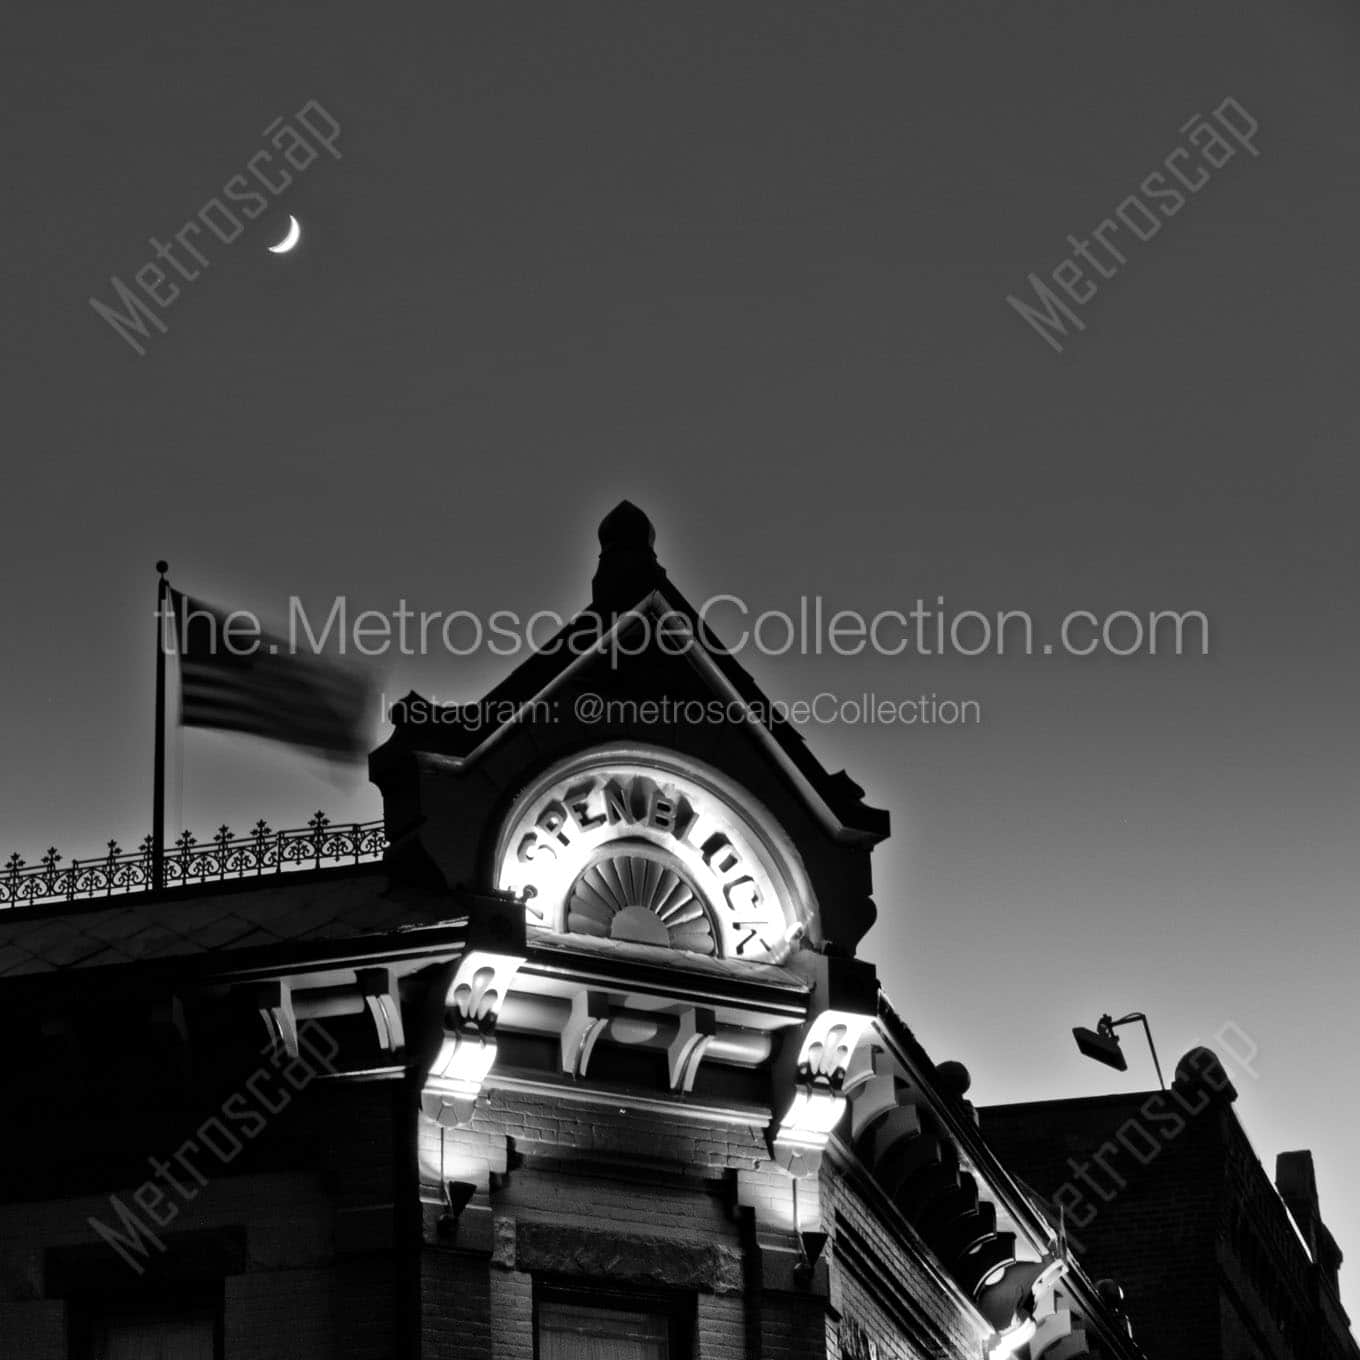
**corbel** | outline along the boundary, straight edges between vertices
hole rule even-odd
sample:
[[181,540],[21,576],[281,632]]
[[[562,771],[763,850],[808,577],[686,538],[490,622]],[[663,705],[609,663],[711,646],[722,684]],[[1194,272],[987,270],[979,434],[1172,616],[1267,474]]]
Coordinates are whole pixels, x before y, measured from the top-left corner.
[[523,962],[523,956],[473,950],[460,959],[446,994],[442,1038],[427,1078],[421,1101],[425,1113],[444,1125],[460,1126],[471,1121],[481,1089],[496,1057],[495,1025],[515,974]]

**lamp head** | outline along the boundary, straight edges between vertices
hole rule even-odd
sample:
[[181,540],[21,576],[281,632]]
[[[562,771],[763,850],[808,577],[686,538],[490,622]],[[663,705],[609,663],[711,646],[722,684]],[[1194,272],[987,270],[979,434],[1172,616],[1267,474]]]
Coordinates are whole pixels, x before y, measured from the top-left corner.
[[1083,1027],[1074,1027],[1073,1034],[1079,1049],[1083,1055],[1119,1071],[1127,1071],[1127,1062],[1109,1016],[1104,1016],[1099,1020],[1097,1029],[1093,1030]]

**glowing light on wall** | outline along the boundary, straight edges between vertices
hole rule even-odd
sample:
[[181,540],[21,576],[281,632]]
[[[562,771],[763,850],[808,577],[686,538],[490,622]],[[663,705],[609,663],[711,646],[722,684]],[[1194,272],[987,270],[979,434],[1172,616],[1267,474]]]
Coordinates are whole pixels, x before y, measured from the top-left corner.
[[1028,1343],[1034,1336],[1037,1330],[1036,1323],[1031,1319],[1026,1319],[1000,1335],[992,1344],[988,1353],[988,1360],[1009,1360],[1020,1347]]

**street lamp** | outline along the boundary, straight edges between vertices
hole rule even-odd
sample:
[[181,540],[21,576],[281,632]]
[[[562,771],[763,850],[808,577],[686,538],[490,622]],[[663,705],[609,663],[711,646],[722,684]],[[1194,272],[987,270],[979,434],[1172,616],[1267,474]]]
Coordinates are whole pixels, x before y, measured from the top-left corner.
[[1165,1084],[1147,1018],[1143,1012],[1133,1012],[1115,1021],[1109,1014],[1101,1015],[1095,1030],[1079,1026],[1073,1028],[1073,1035],[1082,1054],[1119,1071],[1126,1071],[1128,1064],[1114,1029],[1127,1023],[1141,1022],[1144,1028],[1161,1089],[1165,1090]]

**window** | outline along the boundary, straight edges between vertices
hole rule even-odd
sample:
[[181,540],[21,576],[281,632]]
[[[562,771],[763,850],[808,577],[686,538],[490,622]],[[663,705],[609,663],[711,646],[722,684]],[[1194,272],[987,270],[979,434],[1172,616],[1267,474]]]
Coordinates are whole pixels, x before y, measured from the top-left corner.
[[546,1301],[540,1305],[538,1315],[538,1360],[670,1360],[670,1318],[656,1313]]
[[535,1360],[682,1360],[692,1354],[695,1298],[687,1291],[655,1291],[586,1283],[560,1278],[538,1279],[535,1288]]
[[133,1258],[109,1248],[112,1241],[48,1248],[43,1259],[48,1297],[67,1300],[69,1360],[223,1360],[224,1279],[244,1272],[247,1260],[245,1228],[233,1227],[165,1234],[161,1255],[146,1251],[137,1278],[128,1271]]
[[92,1360],[214,1360],[216,1352],[215,1317],[201,1311],[166,1310],[158,1312],[106,1312],[92,1320],[88,1353]]
[[72,1318],[71,1355],[74,1360],[219,1360],[222,1354],[220,1312],[220,1301],[206,1296],[201,1290],[167,1289],[87,1296],[79,1301]]

